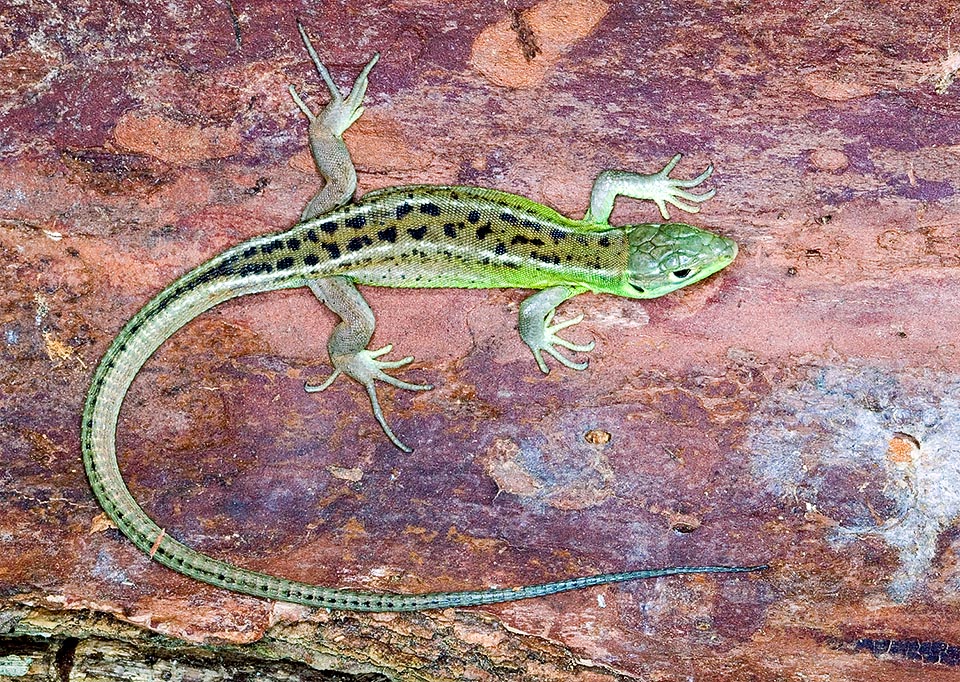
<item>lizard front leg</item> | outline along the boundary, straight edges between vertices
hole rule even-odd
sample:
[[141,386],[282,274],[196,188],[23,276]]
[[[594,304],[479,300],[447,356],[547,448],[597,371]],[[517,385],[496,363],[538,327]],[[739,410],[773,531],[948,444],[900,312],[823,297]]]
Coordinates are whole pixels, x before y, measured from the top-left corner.
[[307,392],[317,392],[325,390],[343,373],[365,387],[370,399],[374,416],[389,439],[400,449],[408,453],[412,450],[397,438],[385,420],[377,397],[375,381],[382,381],[398,388],[415,391],[428,390],[433,386],[408,383],[386,374],[383,370],[397,368],[412,362],[413,356],[394,361],[383,361],[376,359],[392,350],[392,344],[377,350],[367,350],[375,328],[375,318],[373,312],[353,283],[347,277],[338,276],[315,280],[308,280],[307,284],[320,301],[341,318],[328,339],[328,350],[334,370],[331,376],[320,385],[304,385]]
[[668,203],[690,213],[697,213],[701,209],[698,205],[714,196],[716,190],[712,189],[702,194],[694,194],[686,190],[697,186],[709,178],[713,171],[712,165],[708,166],[699,176],[686,180],[670,179],[669,174],[682,158],[682,154],[676,154],[662,170],[654,174],[641,174],[633,172],[616,170],[605,170],[596,177],[591,193],[590,206],[584,217],[584,222],[597,224],[601,230],[606,228],[617,196],[625,196],[637,199],[653,201],[658,207],[663,218],[668,221],[669,215],[666,207]]
[[576,344],[559,337],[557,333],[582,321],[583,314],[556,325],[550,326],[558,305],[570,298],[584,292],[584,288],[560,285],[548,288],[529,296],[520,304],[518,325],[520,336],[531,349],[541,372],[548,373],[549,369],[542,355],[545,351],[566,367],[577,370],[585,370],[589,362],[576,363],[559,352],[555,346],[559,346],[575,352],[590,352],[595,346],[593,340],[587,344]]

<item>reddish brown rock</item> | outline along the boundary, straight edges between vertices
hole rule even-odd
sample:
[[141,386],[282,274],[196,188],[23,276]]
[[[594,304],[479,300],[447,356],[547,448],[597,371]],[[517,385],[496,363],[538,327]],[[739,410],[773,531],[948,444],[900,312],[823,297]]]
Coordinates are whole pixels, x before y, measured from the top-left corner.
[[[687,4],[616,2],[411,2],[257,3],[190,10],[154,2],[10,6],[0,38],[0,278],[0,418],[5,464],[0,479],[0,665],[25,679],[142,678],[183,671],[312,679],[322,670],[414,680],[951,679],[960,665],[957,518],[960,513],[960,347],[956,337],[960,312],[960,100],[957,96],[956,14],[951,2]],[[134,495],[170,534],[204,551],[256,569],[330,585],[411,592],[513,585],[644,566],[771,562],[771,571],[748,576],[694,576],[607,587],[487,608],[395,615],[339,615],[214,590],[156,565],[105,523],[84,478],[78,444],[79,416],[93,367],[121,324],[174,277],[246,237],[291,226],[318,184],[305,148],[305,121],[285,91],[294,82],[318,109],[325,94],[298,41],[295,18],[306,23],[337,82],[348,84],[373,51],[381,51],[362,119],[350,132],[362,189],[421,182],[478,184],[521,193],[581,216],[594,174],[608,167],[655,171],[678,150],[686,155],[675,174],[690,177],[712,161],[718,195],[689,220],[737,239],[742,254],[730,269],[692,289],[647,303],[584,295],[564,305],[558,317],[586,314],[571,337],[598,339],[589,371],[540,373],[514,331],[522,291],[365,291],[380,323],[374,343],[418,356],[402,376],[438,387],[419,395],[383,390],[384,409],[399,435],[417,449],[405,456],[390,446],[371,417],[363,390],[343,380],[319,396],[301,389],[328,376],[325,341],[334,319],[304,290],[233,300],[195,321],[163,347],[134,383],[120,420],[120,463]],[[614,216],[619,223],[659,220],[655,208],[622,201]]]

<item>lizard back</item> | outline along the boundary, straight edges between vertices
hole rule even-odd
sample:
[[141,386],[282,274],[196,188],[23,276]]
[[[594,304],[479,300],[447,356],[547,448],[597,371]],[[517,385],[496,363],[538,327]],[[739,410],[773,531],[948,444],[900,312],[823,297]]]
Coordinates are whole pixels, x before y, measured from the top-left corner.
[[429,288],[442,287],[469,288],[519,287],[536,289],[571,282],[598,291],[620,289],[627,264],[629,246],[625,230],[618,228],[585,230],[581,221],[573,220],[523,197],[499,191],[475,187],[418,185],[377,190],[354,202],[300,224],[286,232],[256,238],[226,252],[217,272],[222,276],[261,276],[277,281],[288,277],[345,275],[358,283],[376,286]]

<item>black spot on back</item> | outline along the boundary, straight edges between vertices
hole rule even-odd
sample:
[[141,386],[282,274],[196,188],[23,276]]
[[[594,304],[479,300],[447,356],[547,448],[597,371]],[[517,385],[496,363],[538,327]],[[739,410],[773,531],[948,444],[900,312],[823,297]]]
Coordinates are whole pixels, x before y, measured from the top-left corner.
[[239,260],[239,256],[235,255],[228,258],[219,264],[196,276],[190,283],[191,288],[211,281],[220,277],[224,277],[234,274],[236,270],[234,263]]
[[478,240],[483,240],[493,232],[490,221],[477,228],[476,232],[476,236]]
[[501,255],[505,254],[507,250],[505,244],[502,242],[498,242],[495,248],[495,252],[497,255]]
[[440,215],[441,213],[440,207],[433,203],[426,203],[420,206],[420,212],[425,214],[430,215],[435,217]]
[[396,227],[392,226],[391,227],[381,230],[377,233],[378,238],[383,241],[386,241],[391,243],[395,243],[397,238],[397,232]]
[[294,266],[294,257],[285,257],[278,260],[276,264],[278,270],[288,269]]
[[372,239],[367,235],[362,235],[351,239],[350,239],[346,246],[349,251],[357,251],[372,244]]
[[511,245],[522,244],[530,244],[539,247],[544,246],[545,243],[541,239],[537,238],[529,238],[524,235],[515,235],[511,240]]
[[304,261],[307,266],[315,266],[319,261],[319,257],[315,254],[311,253],[304,256]]
[[551,229],[550,236],[553,240],[555,244],[556,244],[563,240],[566,235],[566,233],[558,228]]
[[243,276],[270,272],[273,270],[273,266],[269,263],[248,263],[240,266],[237,273]]
[[274,251],[282,248],[282,244],[278,244],[276,241],[272,241],[265,244],[261,245],[260,250],[264,255],[270,255]]
[[475,224],[480,221],[480,212],[475,209],[468,212],[467,219],[470,223]]
[[307,239],[314,243],[318,242],[318,235],[314,229],[309,229],[307,232]]
[[411,228],[407,230],[411,237],[418,240],[422,239],[426,234],[428,228],[426,225],[422,225],[417,228]]
[[287,247],[291,250],[295,251],[299,249],[301,244],[299,239],[295,238],[289,238],[287,241]]
[[506,212],[501,212],[500,218],[506,222],[514,225],[518,224],[519,221],[517,217],[510,213]]
[[403,218],[407,215],[413,210],[411,205],[407,203],[404,203],[397,206],[396,211],[396,216],[398,220]]
[[452,223],[445,223],[443,227],[443,231],[445,235],[451,238],[455,238],[457,234],[456,230],[456,226]]
[[366,220],[365,216],[361,215],[357,215],[350,218],[346,219],[344,223],[346,227],[357,229],[364,227],[366,224]]
[[319,225],[318,228],[322,231],[327,234],[331,234],[335,233],[338,228],[337,223],[330,221],[331,222],[326,222]]
[[330,254],[331,259],[336,259],[341,256],[341,252],[338,245],[334,243],[325,242],[320,245]]
[[605,248],[610,246],[610,241],[608,237],[605,236],[600,238],[598,242],[600,246]]

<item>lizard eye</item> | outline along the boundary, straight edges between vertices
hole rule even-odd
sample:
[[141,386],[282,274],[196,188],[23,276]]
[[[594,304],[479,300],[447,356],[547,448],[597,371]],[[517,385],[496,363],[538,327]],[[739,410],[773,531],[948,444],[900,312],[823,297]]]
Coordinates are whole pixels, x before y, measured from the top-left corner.
[[683,268],[672,272],[670,276],[675,281],[683,280],[688,277],[692,273],[691,269],[687,268]]

